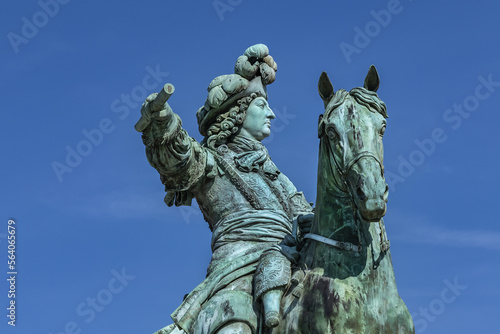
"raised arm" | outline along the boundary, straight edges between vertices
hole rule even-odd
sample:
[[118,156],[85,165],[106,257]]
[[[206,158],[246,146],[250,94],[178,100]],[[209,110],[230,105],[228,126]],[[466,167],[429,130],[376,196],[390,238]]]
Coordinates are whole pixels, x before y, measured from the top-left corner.
[[[144,145],[146,146],[146,155],[149,162],[160,174],[162,183],[165,185],[167,191],[183,191],[188,190],[198,181],[203,177],[205,169],[206,158],[203,150],[198,142],[194,139],[190,137],[182,127],[182,122],[179,116],[174,113],[166,101],[169,97],[167,84],[162,92],[151,94],[146,100],[142,106],[141,111],[141,118],[136,125],[136,130],[143,133],[142,137]],[[173,93],[173,85],[170,94]]]

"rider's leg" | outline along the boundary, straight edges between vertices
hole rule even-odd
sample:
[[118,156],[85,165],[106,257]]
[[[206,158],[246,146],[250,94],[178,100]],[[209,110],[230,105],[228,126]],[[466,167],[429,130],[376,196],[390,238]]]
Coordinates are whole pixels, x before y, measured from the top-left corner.
[[235,322],[227,324],[217,331],[216,334],[252,334],[252,331],[249,325],[245,323],[241,322]]

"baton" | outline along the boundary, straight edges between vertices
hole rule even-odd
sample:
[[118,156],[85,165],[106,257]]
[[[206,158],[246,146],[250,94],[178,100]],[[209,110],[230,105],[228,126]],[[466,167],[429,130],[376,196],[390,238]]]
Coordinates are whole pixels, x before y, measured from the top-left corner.
[[[167,82],[158,94],[153,101],[149,102],[150,104],[150,108],[151,112],[156,112],[161,110],[164,105],[171,96],[174,93],[175,89],[173,85]],[[151,122],[142,116],[136,124],[135,128],[138,132],[142,132],[149,124]]]

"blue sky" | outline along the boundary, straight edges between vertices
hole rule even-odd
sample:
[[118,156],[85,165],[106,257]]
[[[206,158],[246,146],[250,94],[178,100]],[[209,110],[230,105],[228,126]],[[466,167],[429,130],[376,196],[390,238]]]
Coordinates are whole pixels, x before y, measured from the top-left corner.
[[388,107],[389,118],[385,139],[385,165],[391,191],[386,222],[399,293],[414,316],[417,333],[498,333],[500,314],[500,279],[499,174],[498,107],[500,103],[499,4],[492,1],[435,1],[423,0],[334,2],[328,1],[124,1],[117,3],[97,1],[30,1],[1,3],[0,86],[2,94],[0,256],[0,277],[7,277],[7,220],[15,218],[17,229],[17,327],[7,326],[8,286],[6,279],[0,281],[0,333],[150,333],[170,323],[169,316],[188,292],[203,280],[210,257],[210,231],[196,208],[168,208],[163,202],[164,193],[157,172],[148,165],[139,133],[133,130],[144,95],[158,91],[165,82],[172,82],[177,90],[168,102],[181,117],[189,134],[200,141],[195,114],[206,98],[206,87],[215,76],[232,73],[235,61],[249,45],[264,42],[279,65],[276,80],[269,88],[269,103],[277,115],[273,125],[273,136],[265,140],[273,160],[311,202],[315,200],[318,140],[316,134],[317,119],[324,106],[316,91],[320,72],[327,71],[336,89],[361,86],[370,65],[375,64],[382,80],[378,94]]

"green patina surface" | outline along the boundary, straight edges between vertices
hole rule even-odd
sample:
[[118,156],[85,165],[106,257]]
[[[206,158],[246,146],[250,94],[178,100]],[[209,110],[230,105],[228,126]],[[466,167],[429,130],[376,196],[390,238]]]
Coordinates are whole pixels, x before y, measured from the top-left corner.
[[293,286],[282,300],[283,318],[282,325],[271,333],[415,333],[413,322],[406,306],[398,295],[388,242],[382,217],[386,211],[387,187],[383,175],[383,151],[382,138],[385,131],[387,113],[384,105],[375,93],[379,85],[377,70],[372,65],[365,81],[365,87],[353,89],[350,93],[340,90],[335,93],[326,73],[321,76],[319,85],[320,95],[324,98],[326,110],[319,123],[320,150],[319,155],[317,201],[312,232],[331,239],[350,243],[359,247],[359,251],[344,250],[309,239],[302,251],[302,263],[305,277],[298,288]]
[[192,198],[196,199],[213,234],[212,245],[213,254],[206,279],[190,294],[172,315],[175,323],[160,330],[155,334],[212,334],[239,333],[243,334],[320,333],[414,333],[412,319],[397,291],[388,243],[382,218],[386,211],[387,187],[383,174],[383,148],[382,139],[387,117],[385,106],[375,93],[379,85],[379,77],[374,67],[370,68],[363,88],[335,91],[325,73],[320,77],[319,90],[326,108],[318,127],[320,142],[317,201],[314,213],[306,199],[279,170],[260,141],[269,135],[274,114],[268,104],[266,86],[275,80],[277,66],[265,45],[259,44],[249,48],[237,60],[234,74],[218,76],[209,84],[207,100],[196,114],[203,141],[199,144],[182,129],[182,122],[166,102],[175,90],[168,84],[161,93],[150,95],[141,108],[141,118],[135,129],[142,132],[148,161],[159,172],[167,193],[164,201],[169,205],[190,205]]

